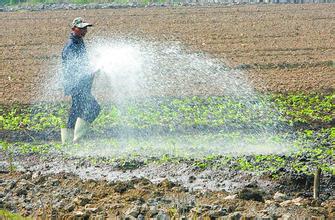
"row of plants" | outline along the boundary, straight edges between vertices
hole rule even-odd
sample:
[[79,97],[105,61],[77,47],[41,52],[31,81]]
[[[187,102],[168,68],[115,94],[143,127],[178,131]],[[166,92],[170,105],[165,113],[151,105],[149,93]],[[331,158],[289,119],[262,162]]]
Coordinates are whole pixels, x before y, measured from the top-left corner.
[[[305,130],[295,133],[295,137],[282,136],[279,134],[271,136],[272,141],[264,143],[263,149],[255,149],[256,153],[252,152],[243,152],[243,146],[239,147],[235,146],[232,142],[227,142],[227,148],[234,148],[226,153],[218,153],[215,149],[222,148],[226,146],[220,146],[216,148],[210,144],[207,146],[196,145],[191,154],[187,154],[183,149],[176,149],[176,144],[170,144],[171,153],[165,153],[164,155],[148,158],[143,163],[159,162],[157,163],[172,162],[187,162],[200,169],[214,168],[215,169],[228,168],[232,170],[236,170],[249,171],[255,173],[262,174],[266,173],[275,178],[288,173],[301,173],[310,175],[315,171],[316,167],[320,167],[325,172],[335,175],[335,166],[334,162],[335,154],[335,128],[327,128],[314,131],[309,130]],[[226,139],[232,135],[232,140],[244,141],[246,137],[241,133],[225,133],[224,138]],[[287,148],[286,151],[279,151],[272,146],[271,145],[277,141],[281,148]],[[129,154],[125,157],[116,157],[116,160],[127,161],[137,161],[135,160],[129,160]],[[218,135],[214,134],[207,134],[215,139],[219,139]],[[132,157],[141,158],[146,158],[141,155],[132,154]],[[251,135],[251,137],[256,138],[256,142],[261,142],[257,136]],[[207,149],[215,150],[213,153],[208,153]],[[270,152],[266,153],[265,148],[270,148]],[[254,145],[255,148],[261,147]],[[129,164],[124,165],[129,167]],[[206,143],[208,140],[204,140]]]
[[298,151],[286,155],[282,154],[271,154],[265,155],[261,154],[245,155],[239,156],[225,155],[209,156],[193,163],[201,169],[205,169],[210,167],[221,168],[229,168],[233,170],[240,170],[252,172],[260,175],[265,173],[269,174],[270,177],[275,178],[288,173],[296,173],[312,175],[318,166],[325,172],[335,176],[335,165],[333,164],[334,154],[334,148],[330,149],[325,147],[320,147],[316,148],[303,148]]
[[[293,94],[289,95],[279,94],[266,96],[251,100],[247,98],[217,97],[197,97],[175,98],[156,98],[141,100],[130,100],[121,104],[106,104],[102,106],[102,110],[99,116],[94,123],[94,129],[101,130],[120,127],[135,129],[150,129],[162,128],[173,131],[177,129],[188,128],[249,129],[284,128],[298,126],[304,126],[309,127],[312,125],[322,126],[331,124],[334,120],[335,116],[335,93],[321,95],[319,94]],[[29,106],[13,105],[9,107],[4,106],[0,106],[0,110],[4,113],[0,115],[0,130],[27,130],[42,131],[48,129],[59,130],[59,128],[65,126],[69,106],[65,103],[41,103]]]
[[[215,146],[207,140],[211,138],[219,140],[218,134],[210,133],[205,136],[201,136],[201,143],[195,141],[188,146],[185,142],[185,139],[198,138],[195,136],[189,136],[180,142],[181,137],[166,137],[160,141],[153,140],[150,144],[148,140],[130,140],[116,139],[94,140],[88,141],[83,145],[62,146],[59,142],[39,143],[14,143],[0,142],[0,151],[4,152],[5,156],[10,163],[14,164],[15,158],[26,155],[37,154],[43,159],[45,157],[48,161],[49,155],[56,155],[77,160],[82,160],[88,162],[92,165],[106,164],[114,166],[121,169],[133,169],[151,163],[187,163],[200,170],[210,168],[215,169],[228,168],[232,170],[239,170],[262,174],[266,173],[275,178],[288,173],[295,173],[312,174],[317,166],[322,168],[323,172],[335,175],[335,166],[334,162],[335,154],[335,128],[329,128],[311,132],[302,131],[297,134],[294,145],[291,150],[280,153],[276,151],[273,147],[264,142],[264,147],[271,148],[269,153],[260,152],[256,153],[244,153],[238,148],[231,142],[224,143],[219,146]],[[240,140],[243,138],[242,134],[232,134],[234,139]],[[280,147],[283,148],[287,147],[282,138]],[[230,134],[225,133],[223,137],[228,139]],[[14,170],[16,165],[11,165],[9,169]],[[229,151],[219,151],[230,148],[234,148]]]

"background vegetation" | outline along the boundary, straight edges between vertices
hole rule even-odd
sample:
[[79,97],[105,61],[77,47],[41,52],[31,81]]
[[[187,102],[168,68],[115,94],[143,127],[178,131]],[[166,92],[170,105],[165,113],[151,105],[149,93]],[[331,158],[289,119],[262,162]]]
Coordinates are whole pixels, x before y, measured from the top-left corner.
[[139,4],[159,3],[165,2],[167,1],[161,0],[136,0],[132,1],[124,0],[0,0],[0,5],[9,5],[26,4],[30,5],[31,4],[45,4],[64,3],[84,4],[91,3],[122,3],[120,4],[124,3],[124,4],[132,2]]

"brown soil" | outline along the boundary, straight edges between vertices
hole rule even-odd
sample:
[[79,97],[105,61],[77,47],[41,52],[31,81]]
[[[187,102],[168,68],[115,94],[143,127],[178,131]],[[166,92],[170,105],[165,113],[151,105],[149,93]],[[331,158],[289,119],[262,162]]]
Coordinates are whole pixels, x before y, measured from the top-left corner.
[[[20,213],[25,216],[29,216],[35,219],[142,219],[168,219],[168,215],[172,219],[256,219],[295,219],[299,218],[332,219],[335,213],[334,200],[328,200],[323,202],[304,196],[304,193],[284,194],[274,194],[274,192],[268,192],[252,183],[235,193],[229,193],[225,191],[193,190],[166,179],[154,183],[145,178],[132,177],[128,180],[110,182],[106,180],[83,179],[73,174],[62,172],[55,174],[44,174],[39,171],[23,171],[25,172],[4,173],[0,174],[0,209],[3,208]],[[193,176],[189,181],[193,181],[197,178]],[[242,174],[241,179],[245,178]]]
[[[221,59],[232,67],[239,67],[243,66],[255,88],[260,91],[288,92],[295,91],[323,91],[334,90],[335,84],[335,70],[334,66],[335,50],[333,39],[335,22],[334,16],[335,4],[307,5],[264,5],[220,7],[184,7],[88,10],[64,11],[51,11],[0,13],[2,28],[0,35],[0,51],[2,55],[0,59],[0,78],[2,87],[0,103],[11,103],[15,101],[23,103],[28,103],[37,96],[39,86],[45,79],[48,73],[60,63],[60,53],[69,33],[68,25],[74,17],[81,16],[97,25],[87,34],[87,42],[95,36],[122,37],[138,38],[162,42],[181,42],[187,50],[204,52]],[[193,90],[199,89],[193,86]]]

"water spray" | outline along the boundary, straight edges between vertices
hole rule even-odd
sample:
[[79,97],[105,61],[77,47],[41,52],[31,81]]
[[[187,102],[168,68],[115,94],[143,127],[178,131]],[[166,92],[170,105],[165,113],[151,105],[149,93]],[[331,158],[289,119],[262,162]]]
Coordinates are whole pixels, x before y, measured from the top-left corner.
[[[272,104],[263,97],[257,94],[248,80],[244,72],[240,70],[233,70],[227,67],[222,60],[213,58],[203,53],[186,52],[180,44],[166,44],[142,41],[124,41],[105,39],[97,39],[87,46],[90,57],[92,68],[101,70],[101,74],[96,77],[93,89],[102,104],[108,105],[112,103],[116,106],[121,122],[129,120],[129,110],[145,112],[150,111],[162,112],[162,104],[174,99],[180,100],[196,98],[201,100],[213,97],[217,105],[225,107],[221,110],[223,121],[219,131],[198,126],[194,129],[180,128],[173,132],[158,132],[153,129],[140,133],[136,133],[125,124],[122,129],[116,130],[111,136],[114,140],[112,146],[108,142],[97,144],[79,152],[71,152],[75,154],[107,154],[114,155],[131,154],[137,146],[142,146],[135,152],[145,155],[156,151],[159,155],[168,154],[179,154],[195,156],[199,155],[218,154],[282,153],[288,151],[293,144],[284,137],[278,137],[278,127],[286,127],[280,123],[280,115]],[[173,128],[183,122],[177,120],[163,126]],[[174,113],[180,120],[184,117],[184,113],[176,109]],[[232,129],[230,125],[236,121],[243,121],[244,117],[246,121]],[[208,120],[212,122],[216,117],[209,109]],[[185,108],[193,108],[197,103],[191,101]],[[135,114],[131,120],[138,121],[140,116]],[[237,118],[231,118],[232,111]],[[197,112],[191,113],[196,117]],[[171,139],[174,145],[169,144]]]

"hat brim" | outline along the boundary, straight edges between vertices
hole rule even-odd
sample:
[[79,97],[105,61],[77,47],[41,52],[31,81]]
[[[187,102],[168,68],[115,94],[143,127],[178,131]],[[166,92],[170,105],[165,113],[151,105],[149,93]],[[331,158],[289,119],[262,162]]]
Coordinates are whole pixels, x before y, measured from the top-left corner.
[[92,24],[88,23],[81,23],[76,25],[75,26],[75,27],[82,28],[94,26]]

